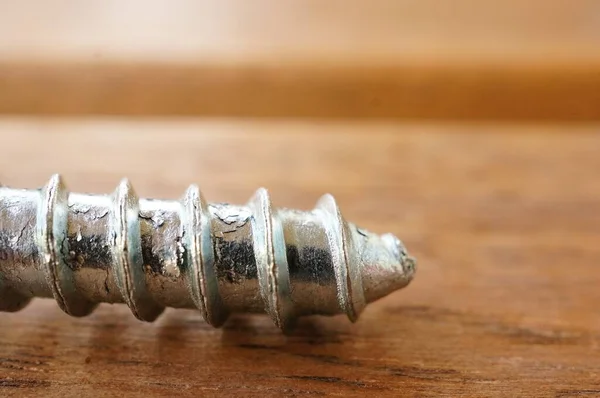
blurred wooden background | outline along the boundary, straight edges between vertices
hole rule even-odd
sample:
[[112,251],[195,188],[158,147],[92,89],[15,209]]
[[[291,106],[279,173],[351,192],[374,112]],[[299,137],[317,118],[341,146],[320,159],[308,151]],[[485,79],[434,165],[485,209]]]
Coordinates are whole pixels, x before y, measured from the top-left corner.
[[6,0],[0,2],[0,113],[166,115],[428,119],[443,120],[598,120],[600,113],[600,6],[595,0],[478,1],[464,0],[442,2],[431,0],[317,1],[270,0],[176,1],[76,1],[52,0],[41,2]]
[[342,1],[65,1],[42,1],[0,1],[0,182],[25,189],[43,185],[52,173],[61,172],[71,190],[110,193],[124,175],[130,178],[140,196],[177,198],[189,183],[198,182],[209,200],[244,203],[259,185],[269,188],[275,205],[309,209],[325,191],[335,195],[346,218],[377,232],[397,233],[420,262],[416,279],[410,287],[368,307],[356,325],[341,317],[307,319],[288,335],[282,335],[265,316],[236,316],[219,331],[205,325],[197,312],[168,310],[154,325],[137,322],[126,307],[103,305],[87,319],[68,318],[52,301],[36,301],[20,313],[0,314],[0,396],[305,396],[600,396],[600,248],[600,156],[600,3],[593,1],[412,1],[408,0]]

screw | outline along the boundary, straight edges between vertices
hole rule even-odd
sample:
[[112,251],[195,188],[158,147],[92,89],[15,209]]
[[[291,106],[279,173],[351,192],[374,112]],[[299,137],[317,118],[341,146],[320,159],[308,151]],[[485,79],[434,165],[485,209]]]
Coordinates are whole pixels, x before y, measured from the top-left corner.
[[165,307],[198,308],[207,322],[216,327],[221,326],[231,312],[267,312],[278,327],[284,328],[299,316],[314,314],[330,315],[344,313],[354,322],[367,304],[407,285],[415,273],[415,263],[399,240],[390,234],[375,235],[344,221],[332,195],[324,195],[312,212],[272,208],[267,191],[260,188],[246,206],[206,203],[197,186],[190,186],[181,200],[138,199],[130,183],[124,179],[112,196],[69,193],[60,177],[56,174],[45,187],[37,190],[20,190],[0,187],[0,311],[16,311],[24,307],[32,297],[53,297],[64,312],[77,317],[89,314],[99,302],[126,303],[138,319],[151,322],[157,318]]

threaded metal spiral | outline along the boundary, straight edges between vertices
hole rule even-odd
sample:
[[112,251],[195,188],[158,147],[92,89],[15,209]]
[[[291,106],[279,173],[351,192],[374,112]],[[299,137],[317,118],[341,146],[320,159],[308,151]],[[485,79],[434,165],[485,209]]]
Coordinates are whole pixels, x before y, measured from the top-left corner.
[[198,308],[206,321],[214,326],[220,326],[232,312],[267,312],[278,327],[284,328],[299,316],[313,314],[333,315],[344,312],[354,322],[366,304],[407,285],[413,277],[415,264],[400,241],[390,234],[380,236],[367,232],[344,220],[332,196],[324,195],[312,211],[273,209],[267,191],[260,188],[246,206],[206,203],[197,186],[191,185],[180,201],[139,199],[128,181],[124,179],[112,196],[69,193],[59,176],[55,174],[44,188],[37,190],[20,190],[0,187],[0,311],[16,311],[24,307],[32,297],[53,297],[63,311],[72,316],[86,316],[101,302],[125,303],[139,320],[154,321],[166,307]]

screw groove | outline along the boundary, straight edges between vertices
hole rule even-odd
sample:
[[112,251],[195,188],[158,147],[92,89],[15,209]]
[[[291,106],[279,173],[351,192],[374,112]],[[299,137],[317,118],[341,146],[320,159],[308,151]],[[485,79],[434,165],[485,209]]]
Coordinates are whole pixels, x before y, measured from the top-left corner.
[[216,327],[222,325],[231,312],[267,312],[279,328],[286,328],[299,316],[314,314],[332,315],[344,312],[352,322],[357,319],[366,304],[407,285],[414,275],[414,263],[399,240],[389,234],[381,236],[367,232],[344,220],[332,195],[323,196],[312,211],[273,209],[267,190],[260,188],[245,206],[206,203],[197,185],[190,186],[179,201],[139,199],[130,183],[124,179],[111,196],[69,193],[60,177],[55,174],[44,188],[37,190],[18,190],[0,187],[0,311],[15,311],[23,308],[32,297],[53,297],[63,311],[72,316],[88,315],[99,302],[126,303],[138,319],[151,322],[161,314],[165,307],[197,308],[207,322]]

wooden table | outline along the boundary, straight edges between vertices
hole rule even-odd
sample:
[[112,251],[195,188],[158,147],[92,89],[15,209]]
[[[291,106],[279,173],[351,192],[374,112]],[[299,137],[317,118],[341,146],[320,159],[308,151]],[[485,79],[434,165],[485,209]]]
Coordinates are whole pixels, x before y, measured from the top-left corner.
[[61,171],[71,191],[112,192],[121,177],[128,176],[141,196],[179,198],[188,183],[199,182],[208,200],[244,203],[258,186],[269,187],[276,205],[309,209],[323,192],[335,194],[346,218],[376,232],[392,232],[400,236],[419,261],[418,275],[411,286],[369,306],[355,325],[342,317],[305,319],[288,335],[281,334],[266,316],[235,316],[221,329],[209,328],[195,311],[169,310],[153,325],[136,321],[125,306],[103,305],[88,318],[74,319],[62,313],[54,302],[39,300],[17,314],[0,314],[0,396],[42,395],[46,397],[79,396],[303,396],[546,396],[567,397],[600,395],[600,245],[600,184],[598,180],[600,141],[599,126],[512,126],[294,121],[122,119],[44,119],[3,117],[0,121],[0,178],[5,185],[24,187],[41,186],[53,172]]

